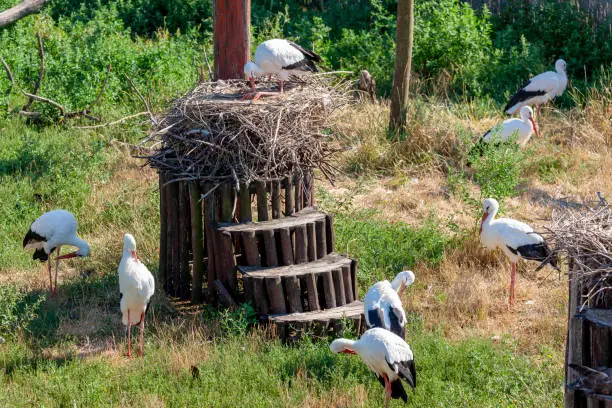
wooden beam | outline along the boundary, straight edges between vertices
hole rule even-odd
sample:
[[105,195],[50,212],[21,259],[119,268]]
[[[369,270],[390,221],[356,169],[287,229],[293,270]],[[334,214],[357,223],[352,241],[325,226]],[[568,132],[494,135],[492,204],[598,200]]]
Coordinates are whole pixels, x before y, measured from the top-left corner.
[[214,48],[214,68],[215,80],[224,79],[239,79],[244,78],[244,66],[250,58],[250,0],[212,0],[214,24],[213,28]]
[[190,204],[191,216],[192,238],[193,272],[191,299],[193,303],[200,303],[202,299],[202,279],[204,266],[203,259],[204,255],[202,213],[202,209],[200,201],[200,193],[199,184],[190,181],[189,186]]

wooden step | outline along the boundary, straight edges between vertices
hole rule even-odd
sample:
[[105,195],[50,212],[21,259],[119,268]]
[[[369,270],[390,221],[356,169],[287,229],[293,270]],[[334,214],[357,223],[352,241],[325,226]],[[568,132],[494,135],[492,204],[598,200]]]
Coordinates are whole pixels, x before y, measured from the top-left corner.
[[246,299],[251,302],[259,315],[309,312],[335,308],[351,303],[358,299],[357,270],[357,262],[335,253],[331,253],[321,259],[304,264],[276,267],[238,266],[239,270],[242,274],[245,291]]
[[362,301],[355,301],[346,305],[330,309],[303,313],[279,314],[268,316],[268,321],[275,324],[281,339],[286,342],[292,342],[297,340],[307,333],[311,336],[316,337],[326,337],[330,335],[343,336],[347,329],[353,329],[351,335],[357,336],[365,331],[365,319],[363,313],[364,307]]
[[321,212],[317,211],[316,207],[308,207],[292,215],[283,218],[273,219],[268,221],[239,223],[240,224],[230,223],[221,223],[217,226],[219,230],[234,233],[239,233],[247,231],[262,232],[268,230],[272,230],[284,228],[293,228],[299,225],[325,220],[326,214]]
[[[321,259],[334,250],[335,240],[333,229],[333,216],[317,211],[315,207],[309,207],[288,217],[261,222],[231,223],[220,223],[215,226],[215,242],[221,243],[219,250],[223,252],[222,259],[230,259],[236,256],[236,263],[240,265],[272,267],[306,263]],[[228,273],[233,273],[228,266],[223,266],[222,271]]]

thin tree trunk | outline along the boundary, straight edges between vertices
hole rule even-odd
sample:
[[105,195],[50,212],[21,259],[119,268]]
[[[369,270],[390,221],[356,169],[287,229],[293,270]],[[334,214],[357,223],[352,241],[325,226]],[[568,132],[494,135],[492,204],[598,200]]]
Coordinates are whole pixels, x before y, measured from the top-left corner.
[[414,18],[414,0],[399,0],[397,9],[396,50],[395,66],[391,102],[391,111],[389,128],[396,136],[403,131],[406,121],[406,111],[408,102],[409,86],[411,74]]
[[0,28],[8,25],[24,17],[37,12],[43,7],[47,0],[25,0],[15,6],[4,11],[0,12]]

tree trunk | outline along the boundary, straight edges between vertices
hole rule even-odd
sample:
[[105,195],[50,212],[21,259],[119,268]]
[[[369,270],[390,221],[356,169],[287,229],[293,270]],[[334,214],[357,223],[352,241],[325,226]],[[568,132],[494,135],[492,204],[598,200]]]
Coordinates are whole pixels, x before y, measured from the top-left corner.
[[414,14],[414,0],[399,0],[397,9],[396,51],[394,77],[392,90],[390,122],[389,128],[396,136],[403,131],[406,121],[406,111],[408,102],[409,86],[411,73],[413,38]]
[[37,12],[43,7],[47,0],[25,0],[13,7],[0,13],[0,28],[8,25],[24,17]]

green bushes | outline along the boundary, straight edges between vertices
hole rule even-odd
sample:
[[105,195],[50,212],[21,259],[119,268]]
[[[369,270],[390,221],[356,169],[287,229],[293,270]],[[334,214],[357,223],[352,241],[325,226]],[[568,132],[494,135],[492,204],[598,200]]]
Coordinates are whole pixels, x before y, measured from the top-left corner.
[[4,338],[12,338],[22,330],[26,330],[29,324],[36,318],[38,307],[44,298],[30,299],[25,292],[21,291],[15,285],[0,285],[0,345]]

